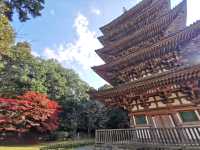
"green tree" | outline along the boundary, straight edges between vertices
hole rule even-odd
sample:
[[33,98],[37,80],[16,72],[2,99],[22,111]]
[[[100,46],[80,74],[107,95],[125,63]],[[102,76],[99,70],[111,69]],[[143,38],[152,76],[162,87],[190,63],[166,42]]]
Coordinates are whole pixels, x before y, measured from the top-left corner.
[[45,1],[43,0],[0,0],[2,4],[2,2],[3,2],[7,9],[7,11],[4,11],[4,15],[8,17],[10,21],[11,20],[12,20],[14,12],[17,12],[19,16],[19,20],[23,22],[31,18],[30,17],[30,16],[34,17],[41,16],[41,11],[44,7],[44,5]]
[[83,106],[83,110],[81,114],[81,116],[79,122],[79,129],[85,131],[90,135],[94,136],[95,130],[98,129],[102,129],[106,128],[106,123],[108,120],[108,118],[106,114],[107,113],[107,109],[104,105],[97,101],[90,100],[82,104]]
[[71,133],[71,135],[75,136],[77,132],[78,128],[78,120],[80,119],[81,107],[80,102],[74,99],[74,97],[70,96],[72,97],[68,97],[68,99],[66,99],[60,103],[62,107],[62,112],[60,114],[60,130],[65,131],[67,131]]
[[47,89],[43,84],[45,80],[45,75],[44,77],[45,71],[45,67],[40,63],[39,59],[34,58],[31,54],[31,49],[28,43],[24,42],[25,43],[19,43],[12,47],[10,52],[9,55],[2,55],[0,59],[1,68],[0,77],[0,84],[2,85],[0,88],[0,95],[6,97],[14,97],[23,93],[26,91],[34,91],[44,93],[46,93]]
[[78,76],[73,70],[62,67],[57,61],[53,60],[44,60],[40,58],[35,58],[31,53],[31,47],[27,42],[17,43],[17,44],[11,48],[11,51],[9,55],[2,55],[0,61],[0,70],[1,68],[0,77],[1,78],[0,82],[2,86],[0,88],[0,93],[12,96],[15,96],[29,90],[43,93],[47,93],[51,99],[56,99],[57,101],[61,101],[66,99],[72,95],[74,95],[75,99],[80,101],[80,100],[89,98],[86,92],[90,87],[83,81]]
[[[128,128],[130,125],[129,117],[128,116],[128,112],[122,108],[118,107],[110,107],[112,108],[108,107],[106,111],[107,121],[105,126],[107,127],[105,128],[116,128],[114,129],[121,128]],[[110,85],[104,84],[106,85],[104,85],[97,90],[106,90],[112,88],[112,86]]]
[[43,60],[43,62],[42,62],[47,70],[46,75],[46,79],[44,83],[45,87],[47,87],[48,91],[47,92],[50,98],[60,100],[64,100],[69,98],[67,97],[72,97],[73,95],[74,99],[75,99],[79,101],[83,99],[87,99],[89,98],[87,93],[86,92],[89,88],[89,86],[83,81],[80,78],[73,70],[64,68],[55,60],[46,60],[48,61]]
[[128,112],[121,108],[117,107],[113,108],[109,108],[107,111],[107,113],[108,119],[106,123],[106,127],[112,129],[127,128],[131,127],[130,126],[130,123],[128,115]]
[[83,132],[86,134],[94,136],[95,130],[97,129],[101,129],[106,128],[106,124],[108,120],[107,113],[107,108],[102,104],[97,101],[85,100],[80,101],[75,99],[74,97],[68,97],[68,100],[63,101],[62,106],[62,110],[63,110],[60,115],[61,122],[60,129],[60,130],[65,131],[71,132],[74,137],[78,132]]
[[14,42],[14,33],[12,28],[8,20],[4,15],[0,14],[0,54],[7,54],[11,46]]
[[104,90],[106,90],[112,88],[112,86],[107,84],[104,85],[98,88],[99,91]]

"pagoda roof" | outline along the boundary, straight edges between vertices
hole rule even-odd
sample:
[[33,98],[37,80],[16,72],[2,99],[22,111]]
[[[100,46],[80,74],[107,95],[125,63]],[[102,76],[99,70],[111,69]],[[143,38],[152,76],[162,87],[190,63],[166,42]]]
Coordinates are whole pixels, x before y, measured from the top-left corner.
[[[114,52],[114,53],[118,53],[128,42],[132,41],[133,43],[137,43],[141,41],[148,36],[150,36],[154,35],[160,31],[169,26],[170,23],[173,22],[173,21],[184,8],[185,10],[186,5],[186,1],[184,0],[184,1],[180,3],[180,4],[170,11],[162,16],[161,16],[152,23],[148,25],[147,25],[133,33],[128,35],[121,39],[114,42],[110,42],[108,46],[101,49],[96,50],[96,53],[104,60],[107,54],[108,58],[110,54]],[[103,42],[103,38],[102,36],[98,38],[102,43],[105,43],[105,41]]]
[[106,25],[100,28],[100,30],[104,33],[114,28],[116,28],[116,25],[122,24],[125,20],[129,19],[130,16],[140,13],[140,12],[151,4],[154,0],[143,0],[143,1],[139,3],[135,6],[129,10],[125,12],[120,16],[116,18],[112,21]]
[[108,82],[110,81],[108,74],[108,70],[114,70],[115,68],[119,70],[122,68],[127,67],[129,63],[130,64],[133,64],[139,62],[141,62],[149,58],[158,57],[156,56],[162,55],[167,52],[172,48],[174,48],[180,44],[184,42],[192,39],[198,35],[199,33],[200,35],[200,21],[197,21],[197,22],[176,33],[170,35],[166,37],[162,40],[157,43],[156,43],[149,47],[141,49],[139,49],[134,53],[132,53],[124,57],[120,58],[115,61],[99,66],[92,67],[92,69]]
[[[168,85],[172,85],[178,83],[180,84],[183,83],[188,80],[192,79],[194,80],[199,79],[200,75],[200,64],[197,65],[181,67],[177,69],[170,70],[162,73],[153,75],[148,77],[143,78],[139,80],[128,83],[115,87],[111,89],[100,91],[94,91],[90,93],[91,97],[99,99],[99,100],[107,98],[117,97],[128,93],[132,93],[134,95],[132,96],[137,96],[148,91],[148,90],[157,88],[164,87]],[[156,92],[158,91],[153,91]]]
[[111,61],[116,58],[112,55],[111,55],[104,53],[101,52],[101,49],[97,49],[96,51],[95,49],[96,55],[97,53],[99,57],[106,62],[110,62]]
[[98,39],[104,46],[106,43],[105,39],[104,41],[104,36],[99,36]]
[[103,40],[102,38],[101,42],[107,42],[107,43],[119,40],[127,35],[127,33],[134,32],[141,29],[142,28],[147,24],[149,24],[164,14],[165,14],[171,10],[170,7],[170,0],[161,0],[154,2],[151,4],[146,8],[138,13],[131,16],[120,24],[115,25],[115,27],[111,30],[107,32],[103,32]]

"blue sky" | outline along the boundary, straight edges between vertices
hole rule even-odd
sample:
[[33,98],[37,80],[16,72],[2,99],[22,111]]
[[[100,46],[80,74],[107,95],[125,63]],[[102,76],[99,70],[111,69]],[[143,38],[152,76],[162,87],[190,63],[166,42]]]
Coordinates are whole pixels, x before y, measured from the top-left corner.
[[[96,54],[94,50],[102,47],[99,41],[98,43],[97,37],[101,35],[99,28],[109,22],[116,17],[120,15],[123,11],[122,7],[126,7],[128,9],[132,7],[141,0],[56,0],[46,0],[45,8],[42,12],[42,16],[35,19],[32,19],[24,23],[20,23],[16,18],[12,23],[17,34],[17,41],[27,41],[31,43],[33,50],[32,54],[42,57],[46,59],[52,58],[56,59],[65,67],[74,69],[80,76],[84,80],[93,87],[97,88],[101,86],[106,83],[106,82],[93,72],[90,68],[92,66],[96,66],[104,63]],[[188,0],[188,25],[200,18],[200,0]],[[183,0],[171,0],[172,7],[173,7]]]

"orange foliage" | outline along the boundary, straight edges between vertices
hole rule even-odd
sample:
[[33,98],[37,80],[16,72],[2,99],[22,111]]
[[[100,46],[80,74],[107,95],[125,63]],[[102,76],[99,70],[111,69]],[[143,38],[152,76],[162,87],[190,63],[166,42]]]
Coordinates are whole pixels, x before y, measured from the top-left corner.
[[16,132],[27,132],[33,130],[31,129],[35,129],[40,132],[50,132],[56,130],[59,124],[58,123],[58,115],[61,109],[59,105],[55,101],[48,99],[48,96],[43,94],[31,91],[29,91],[22,95],[23,96],[18,96],[17,99],[10,99],[0,98],[0,131],[3,132],[11,131]]

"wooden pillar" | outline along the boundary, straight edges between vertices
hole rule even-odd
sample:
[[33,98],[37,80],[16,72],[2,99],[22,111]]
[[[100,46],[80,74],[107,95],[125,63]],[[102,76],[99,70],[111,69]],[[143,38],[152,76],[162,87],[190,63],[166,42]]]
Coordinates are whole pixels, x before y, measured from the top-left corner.
[[130,121],[130,127],[135,127],[133,116],[133,114],[131,113],[128,114]]
[[155,126],[154,125],[152,117],[154,116],[151,115],[147,115],[147,119],[150,126],[151,127]]
[[179,127],[181,124],[179,119],[177,115],[178,112],[173,112],[171,115],[173,120],[176,127]]

